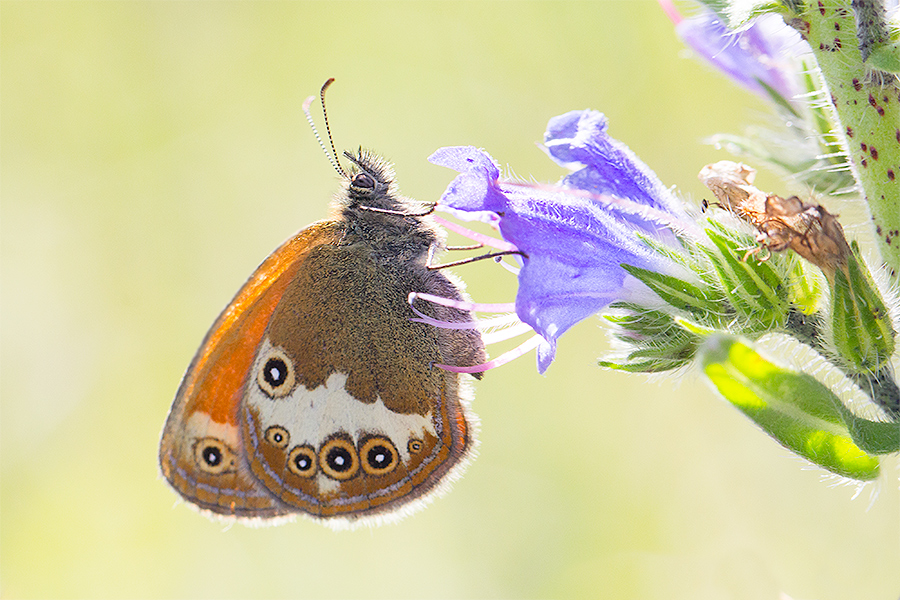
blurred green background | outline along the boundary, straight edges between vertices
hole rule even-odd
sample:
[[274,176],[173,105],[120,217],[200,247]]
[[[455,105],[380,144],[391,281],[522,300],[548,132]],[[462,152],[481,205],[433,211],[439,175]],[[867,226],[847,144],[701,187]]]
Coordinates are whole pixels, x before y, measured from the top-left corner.
[[[440,146],[466,144],[482,147],[521,176],[553,181],[563,173],[536,146],[550,117],[572,109],[595,108],[609,115],[612,135],[624,141],[669,184],[696,200],[704,195],[695,175],[705,163],[729,157],[700,142],[706,136],[766,121],[766,106],[686,55],[655,1],[612,2],[20,3],[0,3],[0,149],[2,161],[2,413],[0,423],[0,594],[4,597],[402,598],[573,597],[699,599],[739,598],[850,599],[896,598],[900,584],[900,521],[896,462],[888,462],[882,480],[856,496],[776,445],[692,376],[657,380],[600,371],[594,361],[608,347],[598,320],[588,320],[562,338],[558,358],[545,377],[535,372],[533,355],[491,372],[478,386],[475,408],[482,420],[480,456],[450,494],[399,525],[337,533],[305,520],[274,528],[256,529],[210,521],[179,502],[157,473],[157,438],[181,375],[215,316],[260,261],[292,232],[325,215],[338,180],[305,123],[300,103],[333,76],[328,108],[338,148],[372,147],[394,162],[402,191],[421,200],[436,200],[454,174],[424,161]],[[487,264],[459,269],[476,300],[511,301],[515,282]],[[761,188],[782,189],[778,178],[763,173]]]

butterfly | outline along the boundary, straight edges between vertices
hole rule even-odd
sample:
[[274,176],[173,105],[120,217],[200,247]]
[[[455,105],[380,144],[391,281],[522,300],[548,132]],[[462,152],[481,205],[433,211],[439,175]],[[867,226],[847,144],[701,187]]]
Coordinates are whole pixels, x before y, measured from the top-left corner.
[[[469,407],[471,395],[469,376],[442,370],[436,364],[471,366],[484,363],[486,356],[479,332],[473,328],[437,328],[415,320],[407,299],[414,291],[463,300],[461,285],[449,275],[428,265],[431,256],[444,247],[443,235],[427,212],[398,193],[391,166],[376,155],[362,150],[343,154],[353,167],[343,173],[343,186],[334,203],[333,218],[313,223],[292,237],[265,259],[214,323],[186,371],[168,416],[160,442],[159,459],[164,478],[185,500],[207,512],[247,519],[274,519],[300,514],[337,526],[396,519],[421,506],[458,474],[473,452],[477,422]],[[472,315],[464,310],[430,304],[421,311],[444,322],[472,323]]]

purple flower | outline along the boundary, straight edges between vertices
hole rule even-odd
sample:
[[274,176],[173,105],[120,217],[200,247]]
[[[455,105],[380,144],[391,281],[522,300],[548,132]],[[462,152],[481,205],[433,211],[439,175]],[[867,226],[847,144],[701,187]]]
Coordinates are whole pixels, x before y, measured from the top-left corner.
[[538,346],[538,369],[543,373],[553,359],[557,339],[574,324],[618,300],[653,304],[659,302],[651,291],[620,267],[624,264],[668,274],[686,275],[678,266],[646,246],[637,234],[653,237],[678,247],[673,231],[693,228],[679,201],[663,186],[652,171],[621,143],[607,136],[607,119],[596,111],[574,111],[551,119],[545,137],[546,150],[554,160],[573,171],[558,185],[540,185],[501,180],[498,166],[488,154],[472,147],[451,147],[439,149],[428,159],[433,163],[460,171],[444,193],[439,205],[462,219],[487,221],[497,227],[505,240],[523,254],[515,307],[516,315],[543,338]]
[[771,98],[767,86],[789,101],[796,93],[794,84],[796,69],[790,60],[809,49],[797,31],[787,26],[779,15],[766,14],[757,18],[747,27],[733,32],[709,9],[694,17],[683,20],[674,8],[670,0],[658,0],[676,25],[676,32],[688,46],[703,58],[743,87],[766,98]]

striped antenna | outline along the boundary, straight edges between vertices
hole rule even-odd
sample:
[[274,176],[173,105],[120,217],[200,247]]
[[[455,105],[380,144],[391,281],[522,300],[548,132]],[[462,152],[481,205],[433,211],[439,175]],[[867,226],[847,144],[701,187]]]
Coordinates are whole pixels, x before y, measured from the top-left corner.
[[328,122],[327,112],[325,108],[325,93],[327,89],[336,79],[330,77],[323,85],[320,92],[320,96],[327,133],[331,147],[331,153],[329,154],[328,149],[324,143],[315,125],[310,113],[310,107],[316,98],[312,95],[306,99],[303,104],[303,110],[310,125],[317,141],[337,172],[346,179],[348,175],[341,166],[339,162]]

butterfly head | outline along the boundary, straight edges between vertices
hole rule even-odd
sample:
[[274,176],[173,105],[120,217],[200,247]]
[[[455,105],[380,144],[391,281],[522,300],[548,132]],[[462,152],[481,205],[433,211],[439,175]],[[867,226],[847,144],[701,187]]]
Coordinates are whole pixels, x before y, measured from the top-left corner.
[[344,156],[352,165],[345,174],[344,190],[335,197],[339,213],[351,226],[351,232],[378,245],[379,241],[391,244],[400,242],[403,246],[420,247],[422,253],[435,243],[442,244],[443,237],[427,217],[432,208],[411,200],[401,195],[394,181],[394,171],[389,163],[374,153],[361,149],[356,153],[344,152]]
[[[347,197],[348,205],[373,205],[373,203],[382,203],[387,199],[393,199],[396,195],[396,187],[394,183],[394,172],[390,164],[377,155],[366,150],[361,149],[355,154],[345,150],[344,155],[353,165],[346,173]],[[390,209],[392,206],[374,206],[377,208]]]

